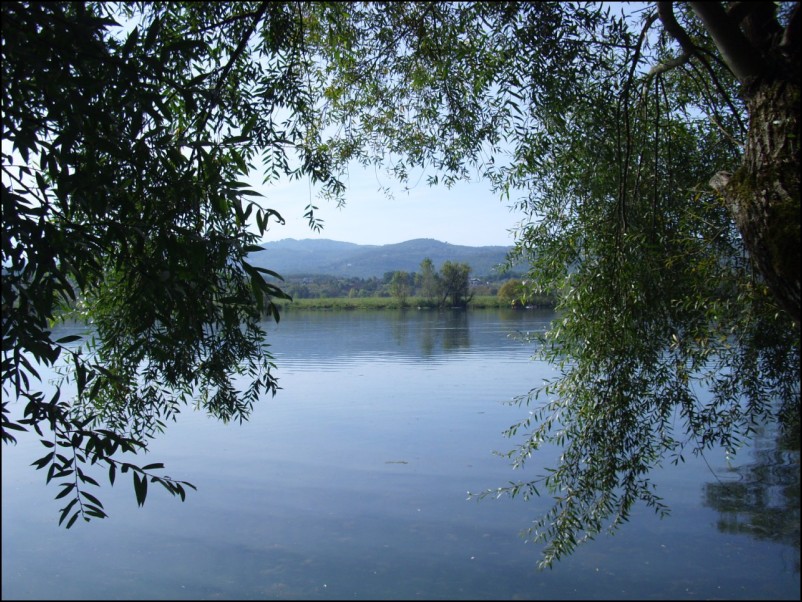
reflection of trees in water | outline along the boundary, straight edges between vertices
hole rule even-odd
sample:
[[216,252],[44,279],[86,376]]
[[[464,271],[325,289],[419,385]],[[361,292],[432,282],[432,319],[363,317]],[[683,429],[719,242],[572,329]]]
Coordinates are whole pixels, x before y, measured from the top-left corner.
[[399,347],[403,347],[406,345],[409,334],[409,319],[407,319],[407,314],[408,310],[402,309],[393,315],[392,326],[392,333],[393,339]]
[[799,450],[791,451],[782,448],[780,436],[774,439],[772,434],[761,432],[756,435],[752,452],[755,462],[731,469],[733,480],[715,482],[706,484],[704,488],[705,505],[718,511],[721,516],[717,524],[718,529],[724,533],[748,535],[756,539],[773,541],[791,546],[795,550],[794,571],[800,573],[800,477]]
[[[470,348],[470,340],[468,316],[466,310],[444,310],[436,311],[425,311],[420,322],[419,342],[422,357],[431,357],[439,345],[444,352]],[[394,327],[394,336],[399,337],[402,333]]]
[[436,340],[434,335],[434,331],[430,320],[426,320],[420,335],[420,339],[421,353],[422,357],[428,358],[433,354]]
[[443,348],[445,352],[470,347],[470,339],[468,325],[468,314],[466,310],[448,310],[444,312]]

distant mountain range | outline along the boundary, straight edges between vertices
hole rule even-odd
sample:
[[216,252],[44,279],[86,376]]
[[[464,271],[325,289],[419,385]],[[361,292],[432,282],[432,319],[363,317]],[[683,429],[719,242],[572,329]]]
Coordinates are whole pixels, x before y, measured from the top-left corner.
[[284,276],[313,275],[326,275],[363,278],[380,277],[391,271],[419,272],[421,262],[427,257],[431,259],[437,271],[447,261],[469,264],[472,268],[471,276],[480,277],[498,273],[498,267],[505,262],[507,254],[512,247],[498,246],[483,246],[477,247],[454,245],[431,239],[417,239],[395,244],[381,245],[362,245],[325,239],[285,239],[261,244],[264,250],[250,254],[249,261],[252,265],[272,270]]

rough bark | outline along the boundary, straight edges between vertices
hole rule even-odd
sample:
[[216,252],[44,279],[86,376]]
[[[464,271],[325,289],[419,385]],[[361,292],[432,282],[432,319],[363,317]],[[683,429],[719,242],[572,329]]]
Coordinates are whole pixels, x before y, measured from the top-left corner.
[[692,2],[691,6],[710,34],[724,61],[741,83],[749,117],[748,133],[742,165],[730,178],[720,173],[710,182],[725,198],[757,270],[761,274],[780,307],[786,311],[799,329],[802,318],[800,307],[800,169],[799,145],[800,134],[800,4],[795,2],[784,30],[777,20],[777,6],[770,3],[730,4],[728,13],[719,3]]
[[753,83],[746,90],[749,124],[747,141],[743,161],[739,169],[726,182],[719,180],[719,187],[723,193],[753,261],[778,303],[790,316],[799,329],[801,320],[800,309],[801,288],[800,281],[800,165],[799,148],[800,126],[800,88],[798,78],[777,77]]

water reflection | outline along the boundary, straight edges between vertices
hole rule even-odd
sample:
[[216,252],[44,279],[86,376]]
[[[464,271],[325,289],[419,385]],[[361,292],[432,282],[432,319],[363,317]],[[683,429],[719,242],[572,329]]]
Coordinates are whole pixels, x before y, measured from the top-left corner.
[[[549,571],[536,571],[540,547],[525,544],[518,533],[547,507],[549,499],[468,501],[465,494],[533,475],[557,461],[559,450],[548,449],[530,464],[535,472],[520,475],[492,450],[506,451],[516,443],[500,434],[527,410],[504,402],[554,374],[552,367],[529,359],[534,349],[509,335],[543,330],[555,314],[537,311],[285,312],[279,325],[265,323],[283,391],[259,404],[247,424],[224,424],[189,411],[152,445],[153,457],[199,487],[183,504],[156,492],[139,508],[128,484],[101,490],[111,518],[66,530],[56,523],[61,502],[29,464],[40,455],[35,437],[2,454],[2,599],[614,599],[799,599],[798,515],[788,534],[799,500],[799,473],[785,473],[799,458],[774,452],[775,436],[765,432],[755,447],[754,465],[720,474],[728,486],[707,485],[708,508],[699,494],[710,479],[708,465],[696,456],[680,467],[665,467],[654,474],[673,514],[661,522],[649,508],[639,508],[615,538],[601,537]],[[723,526],[739,534],[745,525],[759,525],[771,535],[735,536],[713,527],[717,513],[721,512]],[[797,551],[796,572],[786,557]],[[756,480],[764,489],[748,490]]]
[[790,546],[794,551],[794,572],[800,573],[800,456],[798,448],[794,451],[783,447],[781,434],[763,429],[756,434],[751,454],[754,462],[727,469],[725,479],[706,484],[704,488],[704,504],[721,514],[716,526],[722,533],[747,535],[758,540],[766,540]]
[[412,352],[424,359],[431,358],[442,353],[470,349],[471,345],[468,312],[464,310],[404,310],[399,313],[399,319],[392,322],[392,339],[396,344],[398,348]]
[[428,358],[436,354],[437,348],[441,349],[444,353],[471,348],[470,333],[468,326],[468,313],[464,310],[447,310],[438,312],[427,312],[420,323],[422,328],[419,337],[422,358]]
[[[540,325],[538,313],[533,311],[461,310],[411,310],[367,312],[315,312],[299,310],[285,312],[278,326],[265,322],[272,347],[280,366],[303,370],[305,365],[326,369],[366,360],[436,364],[446,360],[446,355],[478,353],[489,345],[495,347],[499,345],[520,348],[521,342],[514,339],[513,334]],[[543,314],[542,331],[548,322],[551,312]]]

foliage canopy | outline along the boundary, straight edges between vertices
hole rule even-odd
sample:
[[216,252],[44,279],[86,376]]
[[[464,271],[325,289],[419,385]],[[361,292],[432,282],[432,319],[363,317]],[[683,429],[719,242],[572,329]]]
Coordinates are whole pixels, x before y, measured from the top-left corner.
[[[95,481],[79,469],[85,462],[107,464],[112,483],[117,467],[133,470],[137,499],[143,503],[148,479],[183,497],[183,485],[113,457],[139,447],[190,399],[223,419],[243,419],[261,393],[277,389],[259,320],[263,308],[279,319],[271,300],[284,295],[245,260],[275,212],[260,206],[243,177],[259,168],[267,184],[283,176],[310,178],[327,198],[343,199],[342,177],[351,161],[384,166],[402,182],[424,169],[432,186],[478,175],[523,213],[515,257],[530,262],[529,292],[559,292],[559,318],[539,343],[539,355],[561,368],[558,376],[518,400],[538,405],[531,416],[508,431],[523,441],[510,455],[520,467],[549,441],[565,447],[560,464],[542,476],[487,493],[529,496],[548,489],[555,505],[529,532],[547,544],[543,564],[548,565],[583,541],[624,521],[637,500],[665,512],[648,474],[654,466],[718,444],[734,449],[761,422],[778,419],[787,429],[799,429],[799,3],[655,3],[623,16],[600,4],[491,2],[243,3],[42,4],[3,3],[3,388],[28,401],[23,420],[11,421],[3,402],[3,440],[14,440],[10,431],[32,426],[52,452],[38,462],[74,496],[61,519],[104,515],[100,502],[79,487]],[[48,400],[30,384],[36,374],[26,354],[48,364],[67,353],[78,391],[73,401]],[[94,336],[78,350],[50,337],[51,323],[63,305],[75,306],[94,323]],[[232,375],[246,375],[250,385],[238,392]],[[318,227],[311,202],[305,214]],[[123,18],[136,27],[120,32]],[[39,424],[52,425],[48,439]]]
[[551,495],[555,505],[528,530],[533,539],[547,543],[542,563],[546,567],[580,543],[623,523],[637,501],[667,513],[649,477],[652,467],[721,445],[732,451],[762,422],[778,420],[787,431],[798,433],[800,285],[799,124],[799,3],[658,3],[624,16],[598,4],[490,3],[350,5],[340,27],[325,30],[318,47],[327,69],[319,75],[330,102],[326,124],[343,124],[326,144],[338,158],[385,164],[403,181],[414,168],[433,167],[430,183],[451,183],[475,171],[524,213],[514,257],[528,260],[530,293],[559,292],[558,319],[539,343],[539,356],[559,367],[559,375],[516,401],[536,405],[532,415],[507,431],[523,441],[509,454],[517,468],[532,460],[541,446],[554,442],[564,450],[557,468],[542,467],[542,476],[486,492],[482,495]]
[[[300,79],[304,63],[299,26],[291,5],[116,5],[100,3],[11,3],[2,5],[3,68],[3,441],[15,441],[12,432],[33,428],[49,452],[35,464],[64,487],[58,495],[69,500],[60,517],[70,527],[78,517],[105,516],[101,502],[81,487],[98,483],[85,469],[89,465],[105,466],[112,484],[118,471],[132,471],[137,500],[144,504],[148,481],[184,498],[187,484],[154,474],[160,463],[140,467],[119,457],[120,452],[136,452],[190,401],[222,420],[244,420],[259,397],[278,388],[261,323],[263,311],[279,319],[273,300],[286,296],[261,275],[278,275],[245,261],[271,220],[282,220],[275,211],[262,207],[245,179],[258,152],[268,182],[282,175],[311,177],[334,189],[340,185],[306,145],[308,90]],[[30,359],[51,365],[65,355],[77,394],[68,401],[60,399],[61,386],[50,400],[33,384],[38,375]],[[87,320],[93,329],[79,347],[71,346],[77,335],[53,341],[51,324],[67,315]],[[22,419],[11,421],[7,400],[15,397],[26,402]],[[262,51],[245,48],[255,35]],[[137,25],[122,33],[117,20]],[[265,54],[270,65],[262,67],[256,55]],[[293,155],[301,165],[289,167]],[[306,211],[314,226],[312,207]]]

